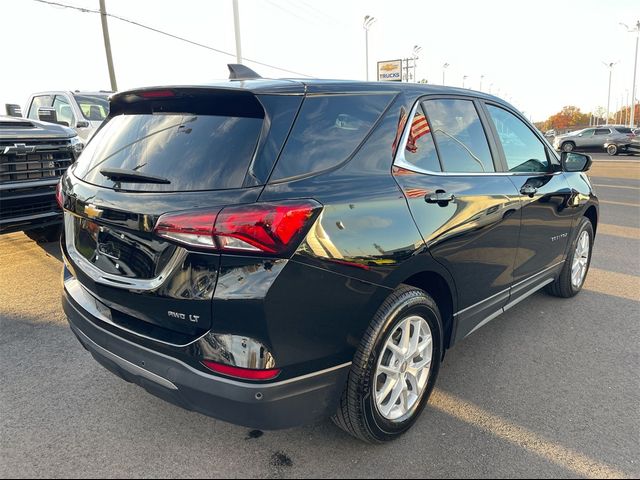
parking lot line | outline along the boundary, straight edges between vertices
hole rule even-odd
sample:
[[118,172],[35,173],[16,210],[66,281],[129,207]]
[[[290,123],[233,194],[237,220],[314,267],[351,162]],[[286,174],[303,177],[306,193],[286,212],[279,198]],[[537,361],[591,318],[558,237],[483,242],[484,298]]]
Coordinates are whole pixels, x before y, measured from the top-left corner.
[[634,203],[623,202],[611,201],[600,200],[599,203],[602,204],[606,204],[622,206],[626,206],[631,207],[640,208],[640,204]]
[[615,236],[619,237],[632,239],[636,239],[640,240],[640,228],[630,227],[608,224],[601,224],[603,223],[597,225],[597,233],[599,234]]
[[596,292],[636,301],[640,301],[640,276],[631,275],[594,268],[590,268],[584,287],[585,289]]
[[612,188],[623,189],[640,190],[640,187],[636,186],[613,185],[607,184],[594,184],[594,186],[604,188]]
[[627,474],[580,453],[548,440],[527,429],[502,418],[440,389],[435,389],[431,398],[430,406],[439,411],[478,428],[497,437],[512,443],[557,465],[573,472],[582,477],[595,478],[631,478]]

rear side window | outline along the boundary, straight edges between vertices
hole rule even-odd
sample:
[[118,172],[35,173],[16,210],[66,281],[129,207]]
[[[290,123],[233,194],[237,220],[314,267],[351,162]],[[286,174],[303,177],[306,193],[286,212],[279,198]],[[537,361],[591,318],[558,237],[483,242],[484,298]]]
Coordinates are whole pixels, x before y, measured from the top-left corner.
[[241,188],[260,135],[263,119],[231,116],[182,114],[135,114],[115,116],[100,129],[89,143],[80,158],[74,173],[79,178],[89,183],[110,188],[117,184],[100,173],[100,169],[109,168],[123,169],[168,179],[170,184],[159,184],[122,182],[120,189],[135,191],[187,191]]
[[447,99],[439,99],[437,100],[429,100],[423,103],[438,150],[444,171],[455,173],[494,172],[495,170],[487,139],[478,114],[473,102],[469,100]]
[[306,98],[270,181],[275,181],[318,172],[331,168],[345,161],[364,139],[391,100],[394,95],[329,95],[311,96]]
[[615,129],[618,133],[625,134],[631,134],[633,133],[631,128],[625,127],[616,127]]
[[420,104],[417,108],[411,123],[404,154],[405,160],[411,164],[423,170],[434,172],[441,172],[440,164],[428,121]]
[[609,129],[596,129],[595,131],[595,135],[607,135],[611,134],[611,130]]

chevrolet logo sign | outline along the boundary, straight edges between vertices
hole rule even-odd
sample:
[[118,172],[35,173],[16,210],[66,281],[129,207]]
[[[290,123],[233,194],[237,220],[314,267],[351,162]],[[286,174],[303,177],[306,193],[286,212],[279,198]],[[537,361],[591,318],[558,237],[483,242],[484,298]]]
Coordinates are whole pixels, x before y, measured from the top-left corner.
[[98,218],[102,216],[103,212],[103,210],[98,208],[94,205],[90,204],[86,204],[84,208],[84,213],[90,218]]
[[28,146],[23,143],[16,143],[12,146],[5,146],[3,153],[4,155],[11,154],[21,155],[25,155],[29,153],[33,153],[35,150],[35,146]]

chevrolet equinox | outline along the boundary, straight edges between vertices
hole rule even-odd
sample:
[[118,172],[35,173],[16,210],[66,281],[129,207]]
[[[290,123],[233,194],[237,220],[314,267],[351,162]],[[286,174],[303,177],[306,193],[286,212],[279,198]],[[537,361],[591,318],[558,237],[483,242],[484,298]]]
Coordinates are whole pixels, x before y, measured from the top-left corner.
[[572,297],[581,290],[588,270],[598,219],[598,203],[586,174],[592,159],[576,152],[556,153],[539,132],[512,106],[493,96],[468,90],[416,84],[309,80],[267,80],[240,66],[231,66],[231,80],[214,84],[137,89],[112,95],[109,116],[59,183],[57,197],[65,215],[63,303],[73,333],[98,362],[115,374],[174,404],[230,422],[259,429],[287,428],[328,417],[353,436],[372,443],[393,440],[411,427],[429,400],[446,350],[539,289],[560,297]]

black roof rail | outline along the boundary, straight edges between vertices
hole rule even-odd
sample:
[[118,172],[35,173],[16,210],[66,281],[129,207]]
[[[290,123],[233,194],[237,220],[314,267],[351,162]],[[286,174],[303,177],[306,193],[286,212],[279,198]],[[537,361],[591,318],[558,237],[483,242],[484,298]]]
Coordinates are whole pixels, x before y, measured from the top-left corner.
[[261,76],[251,69],[241,64],[227,64],[230,73],[228,78],[237,80],[244,79],[257,79],[262,78]]

